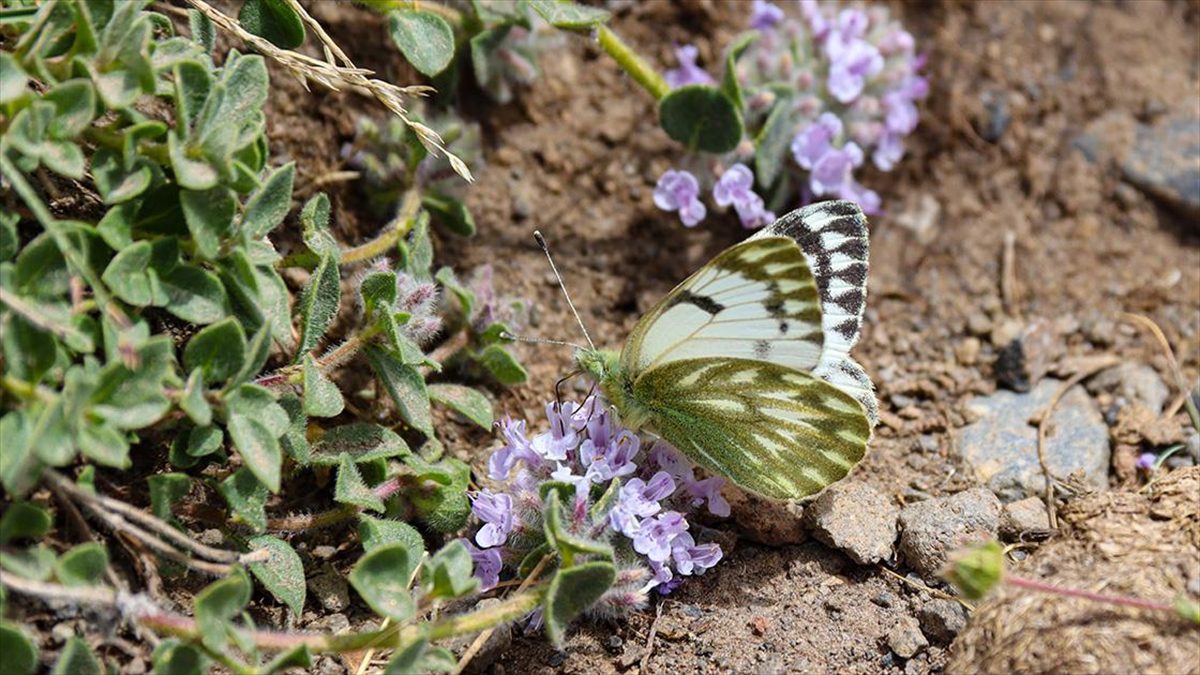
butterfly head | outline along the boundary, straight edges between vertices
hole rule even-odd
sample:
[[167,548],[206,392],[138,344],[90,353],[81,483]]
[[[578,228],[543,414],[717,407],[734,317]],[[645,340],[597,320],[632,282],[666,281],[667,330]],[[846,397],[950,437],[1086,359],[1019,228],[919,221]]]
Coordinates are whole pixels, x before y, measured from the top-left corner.
[[576,350],[574,360],[578,369],[594,378],[599,383],[603,384],[615,376],[619,368],[619,353],[612,351],[585,347]]

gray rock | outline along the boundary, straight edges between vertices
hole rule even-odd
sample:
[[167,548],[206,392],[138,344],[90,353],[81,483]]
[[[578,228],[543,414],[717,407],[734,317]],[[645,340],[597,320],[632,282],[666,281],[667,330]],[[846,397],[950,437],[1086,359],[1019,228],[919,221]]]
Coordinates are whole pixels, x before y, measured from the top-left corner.
[[924,648],[928,646],[929,642],[921,631],[917,619],[905,615],[887,635],[887,643],[890,649],[898,656],[905,659],[911,658]]
[[1087,125],[1085,129],[1072,140],[1073,147],[1079,150],[1088,161],[1106,166],[1123,163],[1127,157],[1133,142],[1138,124],[1135,118],[1127,112],[1120,110],[1108,112]]
[[995,343],[999,349],[994,369],[997,381],[1004,386],[1018,392],[1028,392],[1042,379],[1055,359],[1065,351],[1065,343],[1062,338],[1062,322],[1042,319],[1023,327],[1016,337],[1006,343]]
[[738,526],[739,533],[750,540],[767,545],[776,546],[802,543],[808,539],[808,532],[805,526],[805,507],[801,502],[771,500],[737,489],[728,483],[722,493],[731,505],[731,516]]
[[[974,399],[967,405],[969,416],[975,421],[962,430],[954,448],[980,481],[1006,502],[1042,493],[1045,483],[1037,454],[1037,428],[1029,420],[1044,411],[1062,383],[1053,379],[1044,379],[1030,392],[1022,394],[1005,391]],[[1107,425],[1095,404],[1082,387],[1074,386],[1062,397],[1049,420],[1045,448],[1047,465],[1053,475],[1064,478],[1076,471],[1082,471],[1088,483],[1099,490],[1106,487],[1111,455]]]
[[1088,384],[1088,389],[1093,392],[1107,391],[1129,403],[1140,403],[1156,415],[1161,414],[1169,396],[1169,389],[1154,369],[1144,364],[1132,362],[1126,362],[1103,371],[1091,379]]
[[807,511],[811,526],[817,539],[845,553],[858,564],[872,564],[891,558],[897,533],[896,521],[900,510],[892,501],[868,485],[861,483],[839,483],[831,486],[814,501]]
[[940,497],[908,505],[901,510],[899,517],[901,531],[899,552],[905,561],[924,578],[934,578],[946,564],[951,553],[971,543],[994,538],[998,532],[1001,504],[987,488],[978,487],[947,497]]
[[966,627],[967,617],[965,610],[960,603],[945,599],[933,599],[926,603],[919,612],[919,624],[924,635],[933,642],[939,644],[948,644]]
[[1121,166],[1126,179],[1147,194],[1173,209],[1191,218],[1200,218],[1200,118],[1193,114],[1170,117],[1153,126],[1138,125],[1132,149]]
[[1021,540],[1022,536],[1032,533],[1048,533],[1050,529],[1049,516],[1042,497],[1032,496],[1004,505],[1002,512],[999,531],[1002,537],[1009,541]]
[[309,590],[323,608],[332,612],[339,612],[347,608],[350,604],[347,581],[332,565],[325,563],[317,574],[307,580],[307,585]]

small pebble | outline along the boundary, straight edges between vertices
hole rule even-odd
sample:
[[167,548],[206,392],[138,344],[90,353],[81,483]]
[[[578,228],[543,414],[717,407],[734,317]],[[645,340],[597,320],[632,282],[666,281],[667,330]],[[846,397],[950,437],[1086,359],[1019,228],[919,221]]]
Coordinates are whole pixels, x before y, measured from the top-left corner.
[[911,658],[924,648],[928,646],[929,642],[921,631],[917,619],[906,616],[901,618],[897,625],[887,634],[887,644],[896,655],[905,659]]

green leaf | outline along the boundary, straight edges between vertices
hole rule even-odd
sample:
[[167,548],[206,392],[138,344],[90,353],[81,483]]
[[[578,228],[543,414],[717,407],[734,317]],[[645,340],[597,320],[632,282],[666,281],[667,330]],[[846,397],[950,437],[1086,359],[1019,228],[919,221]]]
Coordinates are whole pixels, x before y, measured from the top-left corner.
[[406,495],[416,512],[417,517],[433,530],[447,533],[456,531],[464,526],[471,511],[466,492],[470,477],[470,467],[455,458],[445,458],[436,464],[429,464],[417,456],[409,456],[403,461],[415,470],[418,480],[429,481],[419,490],[409,491]]
[[427,193],[422,200],[423,205],[434,215],[436,221],[451,232],[457,235],[466,237],[473,236],[476,232],[476,224],[472,215],[463,201],[444,195],[438,195]]
[[387,519],[379,519],[364,515],[360,515],[357,530],[364,549],[368,552],[386,545],[397,544],[403,545],[418,558],[424,555],[424,540],[418,531],[406,522]]
[[295,171],[295,162],[291,162],[273,171],[247,202],[242,220],[242,233],[252,239],[260,239],[272,231],[282,222],[290,207]]
[[594,561],[572,567],[558,570],[551,582],[546,597],[544,609],[545,628],[547,635],[554,644],[561,647],[567,626],[584,611],[593,605],[612,585],[616,577],[616,568],[611,562]]
[[961,595],[971,600],[980,600],[992,590],[1002,580],[1004,573],[1004,548],[995,540],[984,541],[957,552],[951,556],[950,564],[944,576],[952,584],[958,589]]
[[766,188],[773,184],[780,174],[787,158],[791,140],[793,136],[793,126],[790,113],[791,101],[790,97],[780,97],[774,104],[755,140],[755,151],[754,155],[756,179],[760,187]]
[[524,367],[500,344],[491,344],[484,348],[480,353],[477,360],[500,384],[511,386],[523,383],[527,380],[528,374]]
[[299,363],[305,354],[315,347],[336,315],[340,301],[340,280],[338,262],[334,257],[326,255],[313,273],[301,294],[297,307],[300,320],[300,339],[294,362]]
[[390,311],[396,301],[397,293],[397,280],[395,272],[370,272],[363,278],[359,288],[360,295],[368,316],[372,316],[378,311]]
[[247,467],[271,493],[278,492],[280,487],[282,456],[277,434],[273,435],[268,429],[256,420],[243,415],[235,415],[229,420],[228,429],[234,444]]
[[384,675],[410,675],[414,673],[426,672],[426,670],[420,667],[420,662],[428,646],[428,639],[426,635],[422,634],[409,644],[397,649],[385,667]]
[[217,187],[207,190],[182,190],[179,196],[186,223],[196,245],[198,252],[204,257],[211,260],[219,256],[222,241],[232,233],[234,216],[236,212],[237,198],[233,190],[223,187]]
[[721,84],[721,90],[735,106],[738,111],[743,111],[744,105],[741,88],[737,78],[736,63],[742,54],[757,38],[759,33],[750,31],[739,36],[728,48],[724,73]]
[[410,451],[404,439],[386,427],[370,423],[353,423],[332,428],[327,431],[313,444],[310,463],[321,466],[330,466],[338,464],[343,456],[347,456],[357,463],[366,463],[376,460],[409,455]]
[[267,523],[265,504],[269,496],[269,492],[248,468],[243,467],[223,480],[219,486],[219,490],[238,518],[256,532],[265,531]]
[[311,251],[319,256],[332,256],[336,259],[340,259],[340,247],[329,231],[330,209],[330,201],[325,193],[319,192],[307,201],[300,214],[300,220],[305,244]]
[[[189,644],[185,644],[174,638],[161,641],[154,651],[152,659],[154,672],[163,675],[203,675],[208,672],[209,659],[197,648]],[[196,13],[195,9],[190,11]]]
[[455,47],[453,31],[443,18],[431,12],[405,9],[389,12],[389,24],[391,36],[406,58],[418,72],[431,77],[441,72],[448,66],[454,55]]
[[445,546],[431,557],[423,567],[423,581],[427,594],[434,599],[452,599],[462,597],[476,591],[480,583],[479,579],[473,576],[473,562],[466,546],[462,540],[454,540]]
[[85,79],[72,79],[57,85],[43,96],[43,100],[54,104],[56,114],[47,129],[47,136],[57,140],[67,140],[75,138],[89,126],[94,118],[96,102],[95,92],[90,82]]
[[607,22],[612,15],[604,9],[585,6],[567,1],[539,0],[528,0],[528,5],[545,20],[556,28],[579,31],[586,31],[597,27]]
[[563,502],[556,493],[555,495],[546,496],[543,511],[545,535],[548,543],[555,548],[566,567],[571,566],[576,555],[596,555],[612,559],[614,555],[612,547],[606,543],[583,538],[572,533],[564,526],[562,512]]
[[14,675],[31,675],[37,671],[39,665],[37,648],[25,629],[19,625],[5,621],[0,621],[0,652],[3,656],[4,669]]
[[150,305],[154,297],[157,279],[149,274],[152,247],[150,242],[142,240],[118,253],[109,264],[102,276],[101,281],[107,286],[121,299],[135,306],[142,307]]
[[97,151],[92,160],[92,170],[96,186],[105,204],[113,205],[127,201],[140,195],[148,189],[154,176],[149,164],[138,158],[132,166],[126,167],[119,153],[105,148]]
[[420,561],[420,553],[402,544],[391,544],[373,550],[365,554],[354,567],[349,576],[349,582],[369,606],[378,614],[402,623],[412,616],[416,609],[410,588],[411,579]]
[[48,532],[52,525],[52,520],[48,512],[39,505],[26,501],[17,501],[8,506],[0,518],[0,545],[7,544],[15,539],[29,538],[34,539],[39,538]]
[[[0,262],[11,260],[19,250],[20,244],[17,228],[20,218],[17,214],[0,207]],[[0,51],[0,57],[5,55]]]
[[310,354],[305,354],[303,362],[303,400],[305,413],[313,417],[334,417],[340,414],[344,408],[344,399],[338,387],[323,374]]
[[430,271],[433,260],[433,249],[429,229],[429,214],[423,210],[418,216],[407,238],[401,241],[399,247],[402,268],[417,279],[423,281],[430,280]]
[[430,400],[445,406],[459,413],[476,424],[486,429],[490,429],[493,423],[492,405],[485,396],[475,389],[455,384],[435,384],[427,386]]
[[152,513],[157,517],[163,520],[170,521],[173,516],[171,506],[189,493],[191,485],[191,479],[187,474],[179,473],[164,473],[150,476],[147,480],[149,489]]
[[212,419],[212,410],[206,398],[206,390],[202,369],[194,369],[189,376],[178,402],[180,409],[198,426],[208,426]]
[[199,426],[192,429],[188,434],[186,450],[188,455],[196,457],[203,457],[214,453],[222,448],[224,441],[224,434],[218,426]]
[[[125,435],[109,424],[95,423],[79,428],[75,443],[82,454],[98,464],[121,469],[129,468],[131,464],[129,457],[129,445]],[[145,419],[154,420],[161,416],[158,404],[154,403],[146,408],[155,410],[147,415]],[[135,424],[125,424],[130,428],[137,428],[144,425],[135,423],[143,420],[130,419]],[[135,416],[141,413],[135,412]]]
[[59,581],[68,586],[94,586],[99,583],[108,565],[109,559],[104,545],[98,542],[90,542],[73,547],[58,558],[55,567],[55,575]]
[[284,450],[300,465],[306,466],[310,463],[312,451],[307,438],[307,416],[303,411],[303,406],[298,398],[291,394],[280,397],[278,403],[288,415],[289,421],[288,430],[280,438],[280,442]]
[[6,105],[29,93],[27,88],[28,78],[17,60],[7,52],[0,52],[0,105]]
[[249,32],[265,39],[281,49],[291,50],[301,45],[305,39],[305,30],[302,18],[284,0],[246,0],[238,15],[238,21]]
[[400,362],[392,353],[369,344],[365,350],[370,365],[393,400],[403,420],[414,428],[428,436],[433,435],[429,398],[423,376],[417,368]]
[[188,23],[192,40],[203,47],[204,51],[211,55],[215,48],[215,37],[216,33],[214,24],[206,15],[194,9],[188,9]]
[[242,568],[235,568],[232,574],[207,586],[194,597],[194,616],[204,644],[213,649],[223,649],[228,641],[227,631],[230,620],[241,612],[251,598],[252,587]]
[[[220,175],[216,168],[208,161],[202,157],[193,156],[186,145],[179,138],[175,131],[169,131],[168,136],[168,150],[172,169],[179,186],[186,189],[182,194],[189,194],[193,191],[224,190],[218,187],[220,180]],[[203,226],[204,222],[203,215],[195,216],[197,223],[197,227]],[[212,239],[212,235],[207,235],[206,242]]]
[[4,451],[0,453],[0,479],[6,491],[15,497],[23,496],[36,485],[41,475],[43,465],[34,452],[31,443],[32,422],[29,414],[21,409],[5,413],[0,419],[0,438],[4,438]]
[[202,325],[213,323],[229,315],[230,311],[229,300],[224,287],[217,276],[197,266],[186,264],[179,264],[166,273],[159,273],[158,279],[161,290],[165,295],[166,303],[162,306],[170,313],[187,322]]
[[233,317],[228,317],[201,330],[191,338],[184,351],[184,367],[189,371],[200,369],[205,382],[222,382],[237,372],[244,363],[246,348],[246,339],[240,323]]
[[287,605],[298,618],[302,614],[306,595],[306,585],[304,569],[300,558],[290,544],[273,536],[261,535],[248,540],[252,550],[267,549],[270,556],[266,561],[251,563],[249,569],[268,591],[280,601]]
[[343,454],[340,458],[335,487],[334,499],[339,503],[353,505],[365,509],[382,512],[385,508],[383,500],[373,492],[371,488],[366,484],[352,458]]
[[703,85],[688,85],[674,89],[661,99],[659,114],[661,126],[671,138],[683,144],[690,150],[697,150],[717,154],[728,152],[736,148],[743,135],[743,126],[740,112],[731,99],[715,87]]
[[60,656],[56,661],[51,671],[51,675],[105,675],[105,670],[99,660],[91,651],[86,642],[77,636],[72,635],[67,641]]
[[295,348],[295,340],[292,336],[291,311],[289,304],[291,295],[279,272],[272,266],[257,265],[252,271],[259,292],[258,296],[265,323],[271,327],[271,338],[289,353]]
[[0,567],[22,577],[38,581],[47,581],[53,573],[56,557],[53,551],[43,544],[39,544],[26,549],[8,550],[0,550]]

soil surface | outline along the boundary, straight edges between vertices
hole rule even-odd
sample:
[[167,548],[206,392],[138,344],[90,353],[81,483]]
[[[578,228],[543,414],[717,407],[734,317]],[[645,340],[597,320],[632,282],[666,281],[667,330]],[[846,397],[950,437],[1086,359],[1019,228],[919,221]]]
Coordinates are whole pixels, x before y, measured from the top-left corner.
[[[932,90],[904,159],[892,173],[868,172],[859,179],[882,195],[887,213],[872,219],[869,297],[863,337],[855,353],[877,386],[883,417],[864,463],[846,481],[864,483],[899,506],[961,492],[981,483],[955,450],[973,399],[997,391],[997,355],[1023,328],[1044,319],[1057,321],[1051,370],[1068,379],[1073,357],[1106,356],[1150,366],[1177,397],[1174,377],[1159,345],[1144,331],[1120,320],[1122,311],[1144,315],[1161,326],[1193,387],[1200,372],[1200,219],[1129,182],[1116,159],[1129,149],[1131,129],[1182,115],[1200,119],[1200,5],[1149,1],[1118,3],[1055,2],[895,3],[893,7],[926,53]],[[595,342],[618,349],[641,314],[685,276],[746,233],[732,217],[711,218],[700,228],[687,230],[650,200],[655,179],[678,160],[680,150],[657,126],[654,102],[587,38],[572,37],[544,63],[544,76],[507,106],[492,106],[476,90],[461,91],[463,105],[482,127],[487,165],[466,193],[479,230],[473,239],[439,237],[436,261],[464,272],[492,264],[498,292],[531,300],[529,335],[575,341],[583,338],[531,233],[542,230]],[[981,645],[972,627],[1001,609],[985,603],[959,635],[925,630],[915,651],[898,647],[947,590],[934,578],[921,579],[899,558],[864,566],[815,539],[773,547],[742,537],[720,564],[628,621],[583,623],[558,652],[540,636],[515,633],[510,647],[475,666],[494,673],[599,673],[784,672],[909,673],[986,671],[997,662],[1028,672],[1060,670],[1111,672],[1124,666],[1118,649],[1089,660],[1057,654],[1019,660],[995,650],[1024,648],[1020,639]],[[1116,590],[1200,593],[1199,495],[1185,491],[1174,497],[1169,529],[1151,496],[1138,496],[1145,479],[1113,468],[1105,490],[1076,492],[1094,501],[1064,507],[1064,529],[1045,544],[1027,544],[1021,573]],[[268,108],[273,161],[297,160],[299,188],[343,167],[339,152],[359,115],[384,116],[372,101],[346,93],[307,92],[276,68]],[[748,20],[749,3],[693,1],[616,3],[614,29],[656,64],[673,66],[672,44],[697,44],[702,65],[714,69],[723,47]],[[1200,631],[1156,624],[1135,614],[1080,610],[1065,614],[1052,602],[1040,602],[1009,618],[1054,631],[1065,621],[1088,634],[1063,645],[1084,650],[1102,636],[1136,641],[1155,655],[1146,669],[1200,671]],[[395,83],[416,81],[386,37],[386,21],[358,8],[321,1],[313,13],[358,64]],[[570,349],[543,345],[516,347],[531,376],[526,386],[494,391],[499,411],[542,424],[555,381],[572,369]],[[1152,542],[1155,560],[1172,570],[1178,584],[1140,585],[1121,582],[1146,572],[1130,562],[1071,572],[1106,560],[1094,547],[1140,540]],[[349,246],[370,238],[382,224],[365,210],[354,185],[329,185],[338,236]],[[449,450],[481,467],[496,441],[464,426],[448,435]],[[310,604],[297,627],[333,629],[368,618],[355,599],[343,615]],[[1114,539],[1067,516],[1107,508],[1122,512],[1122,536]],[[323,657],[319,672],[340,672],[349,664]],[[733,522],[716,522],[732,542],[740,530]],[[167,589],[185,607],[189,588]],[[1024,591],[1004,595],[1008,603],[1021,602]]]

